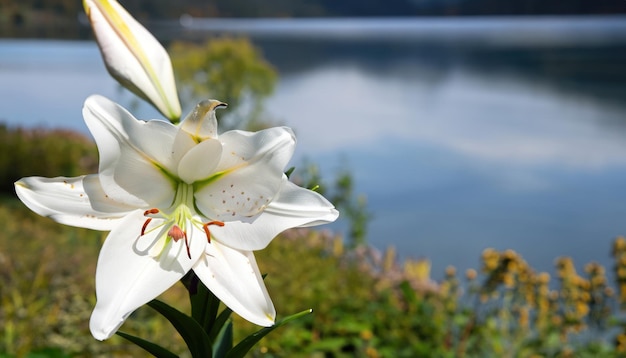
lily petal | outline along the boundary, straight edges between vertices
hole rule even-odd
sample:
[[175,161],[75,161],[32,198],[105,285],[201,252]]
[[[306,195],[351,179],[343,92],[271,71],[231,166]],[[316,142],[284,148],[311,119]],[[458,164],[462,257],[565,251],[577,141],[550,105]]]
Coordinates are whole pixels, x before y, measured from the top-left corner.
[[216,295],[223,303],[246,320],[261,326],[270,326],[274,324],[276,312],[262,278],[253,253],[249,251],[239,251],[220,244],[219,242],[212,241],[206,248],[206,254],[195,265],[193,269],[196,274],[212,293]]
[[225,153],[229,153],[231,155],[224,155],[217,169],[218,171],[227,170],[234,168],[259,162],[281,173],[291,158],[295,149],[296,138],[291,128],[287,127],[273,127],[256,132],[252,132],[236,130],[229,131],[224,133],[219,136],[219,140],[223,143]]
[[222,154],[222,145],[217,139],[206,139],[195,146],[184,155],[179,162],[178,171],[178,176],[184,181],[189,184],[207,177],[213,174]]
[[198,141],[202,141],[208,138],[217,138],[217,120],[215,112],[217,108],[223,108],[228,105],[224,103],[216,100],[204,100],[197,104],[193,111],[189,113],[180,125],[181,129],[190,135]]
[[152,103],[156,108],[168,118],[175,121],[180,120],[181,110],[176,88],[172,66],[168,53],[152,34],[140,24],[115,0],[84,0],[83,4],[92,26],[107,69],[114,78],[124,86],[136,94]]
[[147,243],[159,243],[165,230],[153,230],[140,237],[141,228],[146,219],[141,210],[137,210],[126,217],[108,236],[101,250],[96,271],[96,290],[97,302],[90,320],[90,329],[95,339],[104,340],[114,334],[124,321],[134,310],[158,296],[178,281],[186,274],[204,253],[206,238],[201,230],[188,232],[191,258],[187,256],[185,244],[182,239],[177,242],[170,240],[159,257],[154,257],[153,252]]
[[197,205],[204,215],[219,220],[234,220],[253,216],[259,213],[272,199],[277,193],[281,186],[281,179],[284,168],[292,156],[295,145],[295,138],[292,131],[285,127],[276,127],[257,132],[229,131],[219,137],[223,147],[221,160],[216,169],[217,174],[195,184]]
[[[156,120],[146,122],[137,120],[124,108],[102,96],[95,95],[89,97],[85,102],[83,113],[85,121],[96,141],[100,156],[100,180],[108,195],[117,201],[137,207],[154,206],[159,203],[170,203],[173,198],[172,184],[165,173],[176,173],[177,167],[171,148],[162,143],[172,143],[178,129],[170,123]],[[144,185],[149,181],[151,186]],[[192,144],[187,142],[190,148]]]
[[[118,185],[126,191],[134,196],[143,200],[151,207],[167,207],[171,205],[175,196],[175,192],[176,182],[174,178],[163,174],[163,168],[156,163],[143,156],[141,152],[130,150],[124,147],[116,164],[112,179]],[[101,171],[100,175],[102,178],[103,174]]]
[[261,214],[253,218],[236,221],[228,221],[223,227],[217,226],[211,228],[212,237],[223,244],[238,250],[259,250],[265,248],[273,238],[286,229],[297,227],[306,227],[318,225],[335,221],[339,214],[332,204],[321,195],[313,191],[302,188],[290,182],[283,176],[282,186],[277,196],[264,210]]
[[16,192],[21,201],[34,212],[42,216],[48,217],[62,224],[97,230],[112,230],[127,213],[133,210],[133,208],[116,202],[109,198],[102,189],[97,175],[88,175],[72,178],[62,177],[52,178],[32,177],[24,178],[15,183]]
[[293,227],[309,227],[321,225],[333,222],[338,218],[339,214],[332,203],[319,193],[299,186],[291,182],[284,176],[283,186],[279,192],[279,196],[272,201],[269,206],[265,209],[264,213],[282,217],[286,220],[292,220]]
[[[99,141],[97,134],[104,132],[110,133],[109,138],[117,142],[126,142],[153,160],[159,162],[167,171],[175,172],[179,158],[196,144],[190,139],[179,144],[178,157],[172,155],[171,147],[163,144],[172,142],[179,131],[178,127],[168,122],[160,120],[152,120],[146,121],[137,119],[125,108],[103,96],[93,95],[86,99],[83,110],[85,122],[92,132],[97,142]],[[100,149],[102,156],[109,148],[103,145]],[[115,161],[118,157],[111,157],[104,161]]]

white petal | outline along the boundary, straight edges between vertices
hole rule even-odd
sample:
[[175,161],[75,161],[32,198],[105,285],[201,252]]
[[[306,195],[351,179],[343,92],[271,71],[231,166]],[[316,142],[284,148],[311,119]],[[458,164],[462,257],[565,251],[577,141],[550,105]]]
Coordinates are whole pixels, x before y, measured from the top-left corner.
[[206,139],[195,146],[184,155],[181,159],[178,168],[178,176],[189,185],[198,180],[206,178],[213,174],[222,154],[222,145],[217,139]]
[[202,255],[207,244],[206,237],[201,230],[188,232],[191,258],[187,256],[184,240],[175,241],[171,240],[159,257],[155,258],[149,244],[157,243],[159,238],[164,234],[163,230],[153,230],[138,238],[145,219],[142,211],[135,211],[126,217],[108,236],[101,250],[96,271],[96,289],[97,303],[90,320],[90,329],[95,339],[104,340],[114,334],[124,321],[133,311],[161,294],[184,276]]
[[216,220],[235,220],[256,215],[267,205],[277,193],[280,188],[284,168],[291,157],[295,146],[295,137],[290,129],[283,127],[277,127],[253,133],[238,131],[229,131],[218,137],[223,144],[222,157],[216,169],[218,175],[204,183],[197,184],[195,196],[199,210],[206,216]]
[[318,193],[308,189],[303,188],[291,182],[284,175],[283,180],[283,184],[277,198],[275,198],[265,210],[264,213],[280,217],[284,220],[291,220],[292,227],[308,227],[326,224],[333,222],[338,218],[339,213],[329,201],[323,196]]
[[193,268],[194,272],[207,287],[214,294],[227,306],[246,320],[261,326],[270,326],[274,324],[276,313],[272,302],[259,271],[256,261],[252,252],[235,250],[212,241],[206,248],[206,255],[199,260]]
[[[92,134],[99,143],[99,132],[106,132],[114,143],[126,142],[138,151],[146,153],[147,156],[156,161],[172,172],[176,170],[178,161],[185,151],[190,149],[195,143],[191,140],[184,141],[178,151],[182,152],[177,159],[172,153],[172,145],[176,136],[179,131],[178,127],[168,122],[157,120],[144,121],[136,119],[130,112],[118,104],[105,97],[98,95],[91,95],[85,102],[83,113],[86,123],[91,130],[93,128]],[[108,147],[99,148],[101,156],[107,152]]]
[[89,175],[72,178],[61,177],[53,178],[31,177],[22,179],[15,183],[16,192],[21,201],[33,211],[38,214],[52,219],[62,224],[98,230],[112,230],[127,213],[135,208],[113,201],[103,191],[97,175]]
[[172,178],[164,175],[162,170],[152,161],[147,160],[140,152],[122,149],[121,155],[115,166],[115,170],[113,174],[113,181],[127,192],[144,201],[151,207],[169,207],[173,202],[175,195],[177,182]]
[[216,109],[226,107],[226,104],[216,100],[209,100],[200,101],[195,107],[185,118],[181,123],[180,128],[198,141],[202,141],[209,138],[217,138],[217,119],[215,113]]
[[256,132],[252,132],[235,130],[226,132],[219,136],[219,140],[223,143],[224,151],[224,155],[217,169],[219,171],[225,170],[243,165],[261,161],[270,166],[282,172],[292,155],[295,148],[296,139],[292,130],[287,127],[273,127]]
[[155,120],[146,122],[135,119],[127,110],[104,97],[95,95],[87,98],[83,111],[85,121],[95,139],[98,146],[100,157],[100,180],[106,193],[116,201],[123,202],[136,207],[143,206],[153,206],[165,202],[171,202],[174,194],[172,180],[165,173],[175,173],[177,169],[172,147],[178,128],[169,123]]
[[210,227],[211,236],[216,240],[224,244],[239,250],[259,250],[265,248],[274,237],[286,229],[297,227],[305,227],[319,225],[335,221],[339,214],[332,204],[321,195],[310,190],[302,188],[290,182],[284,176],[283,184],[278,195],[261,214],[249,220],[227,221],[223,227],[215,226]]
[[84,0],[84,6],[91,23],[106,66],[111,75],[127,88],[143,98],[151,102],[168,118],[178,120],[181,113],[171,62],[168,54],[161,44],[115,0]]

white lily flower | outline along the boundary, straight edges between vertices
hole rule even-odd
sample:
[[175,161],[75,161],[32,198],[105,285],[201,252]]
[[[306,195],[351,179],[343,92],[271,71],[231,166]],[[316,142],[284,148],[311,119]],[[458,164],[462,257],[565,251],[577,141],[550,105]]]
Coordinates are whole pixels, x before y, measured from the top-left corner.
[[115,0],[84,0],[83,4],[97,40],[107,70],[117,81],[137,95],[152,103],[158,110],[171,120],[178,121],[181,115],[181,109],[179,101],[172,67],[169,55],[157,39],[138,22]]
[[31,210],[64,224],[99,230],[110,230],[99,256],[96,275],[97,302],[89,325],[94,337],[101,340],[110,337],[134,310],[158,296],[192,270],[221,301],[245,319],[262,326],[271,326],[275,319],[275,310],[262,279],[252,251],[264,248],[277,234],[289,228],[311,226],[334,221],[338,215],[332,204],[319,194],[291,183],[282,173],[295,148],[295,138],[290,128],[278,127],[257,132],[229,131],[218,136],[215,109],[225,104],[214,100],[201,102],[179,126],[160,120],[139,121],[119,105],[101,96],[92,96],[86,100],[83,112],[85,120],[96,141],[100,155],[99,173],[73,178],[51,178],[31,177],[22,179],[15,184],[18,196]]

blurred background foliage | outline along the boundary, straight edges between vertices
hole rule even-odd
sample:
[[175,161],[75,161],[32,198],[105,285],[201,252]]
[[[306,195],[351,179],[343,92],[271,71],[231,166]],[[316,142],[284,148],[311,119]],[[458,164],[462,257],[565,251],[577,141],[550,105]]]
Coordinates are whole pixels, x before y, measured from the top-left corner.
[[[439,283],[431,279],[428,260],[399,260],[392,247],[383,252],[364,245],[351,250],[342,238],[328,232],[299,229],[282,234],[266,249],[257,253],[257,258],[280,317],[312,307],[313,314],[289,324],[261,341],[249,356],[278,357],[616,357],[626,355],[626,330],[618,306],[626,304],[626,292],[617,278],[617,289],[613,289],[604,267],[591,263],[579,274],[569,258],[558,258],[555,278],[544,272],[535,272],[516,252],[485,249],[479,269],[460,274],[451,266]],[[103,233],[62,226],[32,213],[13,198],[5,198],[0,207],[0,224],[3,228],[0,238],[0,323],[0,357],[66,357],[79,356],[110,357],[147,356],[140,349],[116,336],[105,342],[94,341],[88,330],[89,317],[95,303],[93,278],[99,248],[104,237]],[[185,346],[169,323],[146,307],[141,307],[122,327],[123,331],[151,339],[185,357]],[[168,291],[160,298],[184,311],[188,310],[187,294],[181,283]],[[626,238],[617,238],[614,245],[615,273],[626,271]],[[236,341],[259,328],[235,316]]]
[[[267,249],[257,253],[258,261],[280,316],[314,308],[314,314],[283,327],[258,344],[250,356],[279,357],[609,357],[626,356],[626,322],[621,311],[626,307],[626,238],[617,238],[611,251],[616,263],[611,274],[599,264],[589,263],[580,274],[571,259],[564,257],[556,259],[554,278],[547,272],[536,272],[516,252],[485,249],[479,268],[460,274],[451,265],[441,281],[431,279],[429,261],[398,258],[393,248],[380,251],[367,245],[367,223],[370,219],[365,196],[355,192],[354,180],[347,166],[328,182],[314,163],[305,163],[291,174],[291,179],[325,194],[337,205],[349,226],[346,236],[300,228],[280,235]],[[0,357],[145,356],[141,350],[117,337],[102,343],[92,339],[87,326],[94,301],[95,262],[105,234],[58,225],[27,210],[13,195],[13,182],[24,175],[73,176],[96,171],[97,155],[93,142],[76,133],[60,130],[28,129],[0,126],[0,172],[3,180],[0,213]],[[262,115],[262,100],[271,93],[278,74],[245,39],[219,39],[210,44],[172,43],[172,56],[187,103],[204,96],[229,101],[233,110],[255,109],[232,123],[239,128],[260,128],[273,122]],[[169,324],[145,306],[134,313],[121,330],[157,342],[185,357],[185,346]],[[184,286],[178,284],[161,298],[176,307],[189,310]],[[237,339],[259,329],[235,316]],[[616,277],[613,285],[608,275]]]
[[0,151],[0,194],[14,194],[14,188],[13,183],[20,178],[26,176],[44,176],[48,177],[63,176],[74,176],[97,171],[97,150],[90,139],[78,133],[66,130],[58,129],[53,130],[37,129],[12,128],[0,122],[0,142],[2,147]]
[[273,92],[277,79],[277,72],[263,57],[260,51],[246,38],[215,38],[200,44],[177,41],[170,45],[169,51],[176,74],[177,83],[183,107],[191,108],[202,99],[210,98],[219,100],[228,104],[229,109],[220,113],[219,118],[221,131],[237,128],[242,129],[257,130],[272,124],[268,118],[263,118],[263,102]]

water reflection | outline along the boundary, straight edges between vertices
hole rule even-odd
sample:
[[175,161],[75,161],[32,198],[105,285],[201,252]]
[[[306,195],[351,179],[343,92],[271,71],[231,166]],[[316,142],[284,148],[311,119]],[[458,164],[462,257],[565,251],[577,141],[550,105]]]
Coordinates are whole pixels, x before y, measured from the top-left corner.
[[[562,94],[540,85],[506,77],[487,79],[462,69],[453,70],[434,84],[407,73],[403,78],[390,76],[380,77],[350,66],[327,66],[304,74],[289,76],[282,80],[276,96],[270,101],[271,107],[278,109],[277,114],[290,118],[302,137],[316,142],[322,151],[334,151],[348,148],[369,147],[402,141],[431,145],[465,156],[468,160],[497,161],[527,165],[546,165],[585,167],[599,167],[626,163],[624,133],[615,129],[622,128],[624,109],[601,104],[581,97]],[[615,126],[598,125],[597,120],[615,124]]]
[[328,170],[342,163],[335,158],[338,152],[346,156],[362,190],[367,192],[376,217],[371,224],[371,241],[381,247],[394,243],[405,255],[433,257],[435,271],[440,272],[450,262],[462,267],[475,266],[480,253],[485,247],[514,248],[540,269],[549,269],[558,255],[571,255],[579,261],[606,260],[611,238],[624,232],[626,212],[620,187],[626,174],[626,144],[623,126],[615,127],[605,123],[621,123],[625,110],[552,90],[548,87],[506,77],[485,79],[478,74],[458,68],[437,81],[437,85],[416,79],[421,70],[403,78],[372,75],[356,67],[328,65],[300,75],[286,76],[270,104],[296,128],[302,148],[313,148]]
[[[13,125],[72,128],[88,134],[81,115],[83,104],[87,96],[98,93],[117,100],[128,105],[133,96],[121,90],[116,83],[106,72],[95,43],[90,42],[19,40],[0,40],[0,119]],[[144,118],[157,118],[158,112],[152,110],[147,106],[142,106]]]

